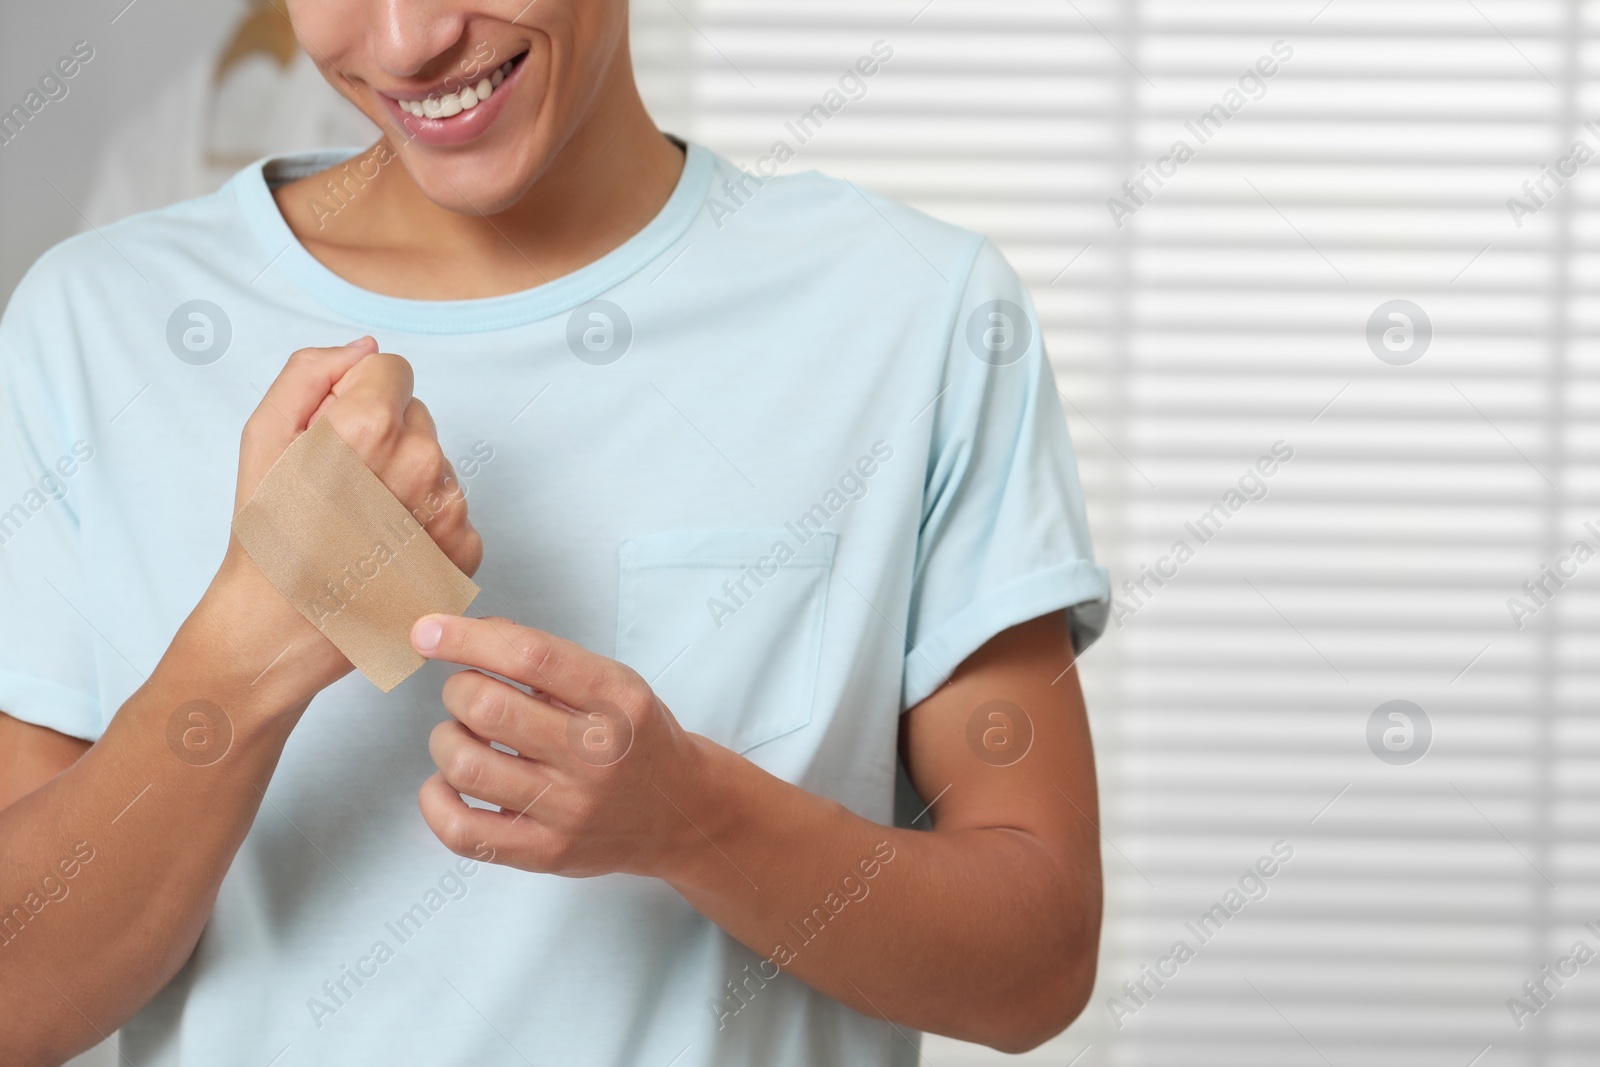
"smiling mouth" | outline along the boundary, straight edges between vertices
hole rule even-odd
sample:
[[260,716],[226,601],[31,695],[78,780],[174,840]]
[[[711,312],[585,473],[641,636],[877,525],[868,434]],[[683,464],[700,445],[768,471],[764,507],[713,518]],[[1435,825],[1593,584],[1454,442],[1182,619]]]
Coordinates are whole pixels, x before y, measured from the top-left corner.
[[446,93],[433,92],[419,99],[395,99],[395,103],[403,110],[418,118],[446,120],[470,111],[491,97],[509,75],[529,54],[525,52],[502,64],[489,74],[480,78],[477,82]]

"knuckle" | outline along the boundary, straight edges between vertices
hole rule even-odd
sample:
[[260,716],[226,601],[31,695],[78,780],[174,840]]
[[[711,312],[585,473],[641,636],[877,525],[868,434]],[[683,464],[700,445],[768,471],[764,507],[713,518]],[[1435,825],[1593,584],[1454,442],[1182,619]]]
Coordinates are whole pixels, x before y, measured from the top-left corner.
[[484,547],[481,535],[474,529],[468,526],[465,533],[461,534],[453,550],[447,553],[462,571],[470,576],[475,574],[482,562],[484,554]]
[[336,430],[352,449],[365,458],[378,452],[384,444],[391,439],[397,428],[393,414],[380,405],[363,405],[337,410],[337,419],[330,413]]
[[656,701],[654,693],[643,679],[630,670],[631,677],[626,681],[619,691],[616,702],[619,709],[635,725],[644,721],[654,714]]
[[517,634],[513,641],[513,646],[520,661],[524,663],[537,675],[543,676],[543,669],[549,662],[555,647],[546,634],[530,631],[524,631]]
[[573,820],[580,826],[589,825],[600,813],[600,803],[596,797],[591,795],[586,795],[581,797],[575,802],[572,813]]
[[438,489],[448,508],[454,512],[463,512],[466,506],[466,496],[464,486],[455,475],[453,467],[447,462],[443,462],[436,476]]
[[449,756],[447,779],[460,791],[470,793],[482,785],[486,776],[485,761],[468,747],[461,747]]
[[443,509],[444,503],[437,490],[435,483],[430,480],[426,472],[415,465],[400,464],[393,474],[399,489],[398,496],[411,503],[411,509],[416,517],[425,524],[437,517]]
[[437,512],[431,514],[428,529],[434,540],[441,543],[441,547],[455,538],[464,527],[466,522],[465,517],[458,505],[446,500]]
[[393,465],[394,473],[401,490],[398,495],[409,501],[414,501],[413,512],[424,524],[444,514],[451,500],[441,487],[440,463],[442,456],[435,444],[409,435],[398,448]]
[[479,675],[479,681],[475,683],[474,690],[469,697],[465,709],[469,724],[479,736],[494,737],[504,733],[509,723],[509,711],[503,690],[495,681]]
[[411,380],[413,369],[409,361],[404,357],[395,353],[383,352],[377,352],[365,358],[372,361],[372,365],[405,381]]
[[465,819],[457,815],[452,815],[445,820],[438,832],[439,839],[452,852],[461,855],[468,855],[473,851],[475,843],[472,839],[472,833]]
[[404,463],[417,478],[427,480],[427,484],[433,484],[438,481],[443,455],[439,445],[431,437],[408,427],[399,446],[398,453]]

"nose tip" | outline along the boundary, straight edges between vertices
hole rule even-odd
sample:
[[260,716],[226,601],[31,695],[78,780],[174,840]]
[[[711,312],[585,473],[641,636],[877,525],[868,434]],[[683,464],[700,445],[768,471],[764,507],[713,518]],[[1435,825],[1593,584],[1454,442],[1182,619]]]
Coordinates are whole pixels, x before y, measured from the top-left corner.
[[467,14],[451,5],[418,4],[411,0],[384,0],[373,38],[374,59],[384,72],[397,78],[412,78],[425,71],[460,42],[467,30]]

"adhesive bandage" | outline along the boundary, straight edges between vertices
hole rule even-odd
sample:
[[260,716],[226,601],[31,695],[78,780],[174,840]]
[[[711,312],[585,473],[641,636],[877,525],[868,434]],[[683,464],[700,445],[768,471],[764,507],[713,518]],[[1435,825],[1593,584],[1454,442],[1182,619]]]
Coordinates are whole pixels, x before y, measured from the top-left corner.
[[369,679],[384,692],[389,692],[426,662],[410,645],[409,632],[416,620],[427,613],[460,614],[477,596],[480,588],[451,562],[422,526],[323,418],[294,441],[266,474],[255,493],[233,520],[233,532],[269,581]]

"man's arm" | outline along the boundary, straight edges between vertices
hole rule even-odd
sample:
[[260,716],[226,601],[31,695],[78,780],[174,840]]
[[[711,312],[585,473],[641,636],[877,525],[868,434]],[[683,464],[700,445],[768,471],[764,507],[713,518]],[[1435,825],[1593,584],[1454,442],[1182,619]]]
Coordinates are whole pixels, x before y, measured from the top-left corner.
[[70,766],[90,747],[88,742],[61,734],[55,731],[19,721],[0,711],[0,811],[27,795]]
[[[465,855],[487,843],[509,865],[579,875],[617,870],[663,878],[707,918],[778,967],[867,1015],[1012,1051],[1031,1049],[1060,1031],[1082,1011],[1093,986],[1102,911],[1095,775],[1091,742],[1064,617],[1059,613],[1006,630],[968,659],[942,689],[902,717],[902,755],[931,820],[931,831],[886,828],[783,781],[736,754],[682,729],[631,670],[566,642],[498,620],[424,618],[413,635],[424,654],[481,667],[520,680],[585,714],[602,740],[627,735],[614,760],[573,754],[570,713],[472,670],[457,674],[445,686],[445,703],[456,719],[438,727],[430,745],[441,771],[419,796],[424,816],[446,845]],[[729,978],[746,998],[777,972],[765,964]],[[504,813],[467,807],[460,793],[501,804]],[[722,1024],[736,1027],[740,998],[730,997]],[[526,759],[489,748],[492,738]]]
[[[236,627],[259,609],[221,583],[192,614],[149,679],[125,704],[93,746],[4,717],[0,745],[25,740],[25,754],[9,759],[0,789],[10,801],[0,813],[0,1040],[11,1062],[27,1065],[57,1064],[113,1032],[172,978],[193,949],[227,868],[252,822],[285,741],[305,702],[266,678],[256,687],[221,635],[228,628],[259,650],[276,638],[267,633],[240,635]],[[225,756],[208,763],[225,744]]]
[[[902,757],[928,812],[913,830],[888,830],[790,786],[780,790],[753,763],[724,755],[709,773],[733,776],[723,818],[707,810],[707,833],[761,888],[755,890],[710,850],[677,887],[696,908],[764,957],[780,942],[794,946],[793,974],[867,1015],[1013,1052],[1025,1051],[1056,1035],[1078,1016],[1091,994],[1096,968],[1102,899],[1096,782],[1091,741],[1065,620],[1060,615],[1032,621],[1000,634],[962,664],[948,684],[904,715]],[[808,943],[805,923],[832,893],[837,907],[844,875],[870,887],[870,895],[847,905]],[[879,842],[887,842],[895,857],[868,883],[858,861],[874,856]]]
[[[233,539],[218,574],[145,683],[123,705],[92,747],[0,715],[0,887],[0,1044],[7,1067],[58,1064],[117,1029],[170,980],[193,951],[225,874],[256,815],[289,733],[315,694],[351,669],[344,657],[276,591]],[[247,501],[271,462],[321,412],[408,508],[420,506],[448,468],[425,410],[412,397],[410,367],[365,339],[347,347],[296,352],[243,431],[236,507]],[[457,496],[423,526],[459,567],[472,573],[483,549]]]

